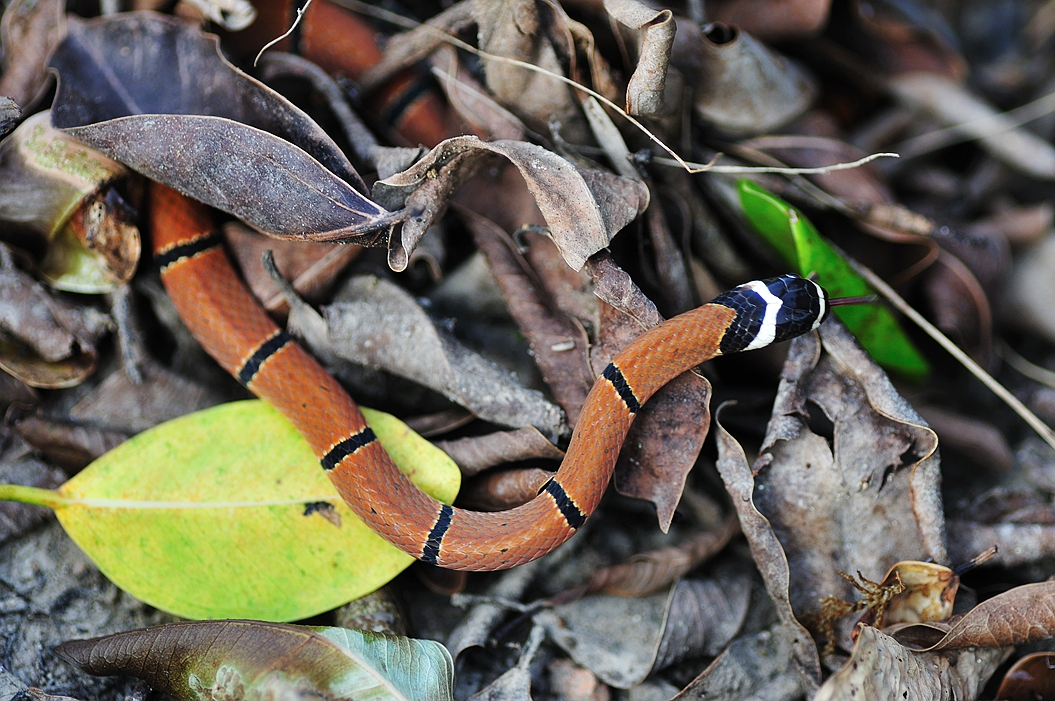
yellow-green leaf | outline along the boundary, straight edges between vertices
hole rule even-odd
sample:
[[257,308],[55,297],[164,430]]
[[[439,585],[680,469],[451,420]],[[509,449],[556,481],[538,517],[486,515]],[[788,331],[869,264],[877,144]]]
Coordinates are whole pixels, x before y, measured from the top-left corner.
[[[116,585],[155,607],[188,618],[252,618],[276,621],[301,619],[331,609],[379,588],[413,561],[368,529],[341,500],[305,441],[279,413],[261,401],[253,400],[222,405],[173,420],[137,436],[100,458],[55,491],[0,485],[0,498],[37,503],[54,509],[65,530]],[[416,485],[444,502],[452,502],[460,485],[460,471],[450,458],[389,414],[363,409],[382,445]]]
[[[743,210],[751,224],[770,244],[785,261],[802,275],[817,274],[818,282],[835,298],[871,295],[875,291],[856,273],[845,259],[823,238],[812,224],[801,212],[760,186],[746,179],[737,182]],[[891,311],[881,303],[840,306],[833,311],[879,364],[908,378],[922,380],[929,372],[929,365],[904,332]]]

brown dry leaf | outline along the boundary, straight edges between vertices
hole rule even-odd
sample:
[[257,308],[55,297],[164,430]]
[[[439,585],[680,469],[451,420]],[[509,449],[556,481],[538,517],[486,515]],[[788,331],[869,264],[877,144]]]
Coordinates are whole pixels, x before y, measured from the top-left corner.
[[513,469],[488,472],[464,484],[458,495],[459,506],[480,511],[503,511],[523,504],[538,496],[542,487],[552,478],[556,472],[539,468]]
[[611,18],[634,32],[637,46],[637,61],[627,86],[625,110],[630,114],[640,116],[660,116],[664,114],[664,95],[668,65],[676,30],[672,12],[668,9],[656,10],[637,0],[605,0],[605,9]]
[[50,85],[47,65],[52,53],[66,35],[65,3],[61,0],[19,0],[8,5],[0,22],[0,39],[4,48],[3,65],[4,73],[0,81],[0,95],[9,96],[24,109],[32,108]]
[[[1055,582],[1047,581],[1019,586],[986,600],[958,619],[939,641],[921,651],[941,651],[983,647],[996,648],[1021,645],[1055,637]],[[910,630],[899,631],[898,636],[909,634]]]
[[[539,12],[545,5],[529,0],[473,0],[473,13],[477,26],[478,49],[495,56],[523,61],[555,74],[564,75],[560,58],[546,33],[546,22]],[[540,132],[554,116],[561,122],[563,136],[573,143],[581,141],[585,134],[584,122],[568,86],[548,76],[497,60],[484,57],[482,61],[487,87],[498,102],[512,109]]]
[[552,441],[568,432],[560,409],[548,401],[537,391],[524,388],[510,375],[437,328],[409,293],[392,283],[372,276],[363,276],[350,279],[337,296],[335,303],[323,308],[333,353],[353,363],[383,369],[437,391],[471,411],[480,418],[502,426],[519,427],[533,425]]
[[756,484],[743,449],[721,424],[719,417],[724,405],[716,411],[715,430],[719,454],[717,468],[737,513],[741,529],[744,534],[767,591],[776,609],[777,615],[791,643],[791,665],[807,698],[811,698],[819,685],[821,677],[819,653],[816,644],[808,631],[796,617],[789,598],[791,582],[788,559],[769,521],[756,507],[752,498]]
[[[686,372],[667,383],[641,408],[625,440],[615,469],[614,485],[621,494],[649,501],[655,505],[660,529],[667,532],[682,494],[687,476],[696,462],[710,427],[710,382],[693,372]],[[595,369],[602,369],[623,347],[646,330],[637,321],[603,303],[599,336],[600,346],[593,350],[591,361]],[[609,268],[609,274],[617,270]]]
[[550,228],[551,235],[568,264],[578,271],[590,256],[606,247],[615,234],[648,207],[648,191],[642,183],[601,171],[581,170],[557,154],[528,142],[506,141],[484,142],[475,137],[464,136],[445,140],[411,168],[373,184],[373,196],[379,203],[425,209],[421,215],[412,218],[403,225],[402,241],[393,241],[390,262],[394,270],[401,270],[416,242],[445,209],[450,194],[480,166],[483,159],[495,154],[505,157],[518,168]]
[[764,699],[768,701],[791,701],[803,696],[798,676],[794,669],[792,635],[786,628],[778,624],[767,630],[737,638],[702,672],[670,701],[738,701],[742,699]]
[[579,664],[595,673],[602,681],[617,688],[630,688],[640,683],[651,673],[692,655],[715,655],[733,638],[743,622],[750,596],[750,575],[745,571],[720,571],[713,579],[679,581],[667,591],[642,598],[630,598],[607,595],[590,595],[571,603],[541,611],[534,619],[545,626],[550,637]]
[[1003,318],[1014,325],[1031,331],[1050,341],[1055,339],[1055,309],[1045,301],[1055,298],[1055,277],[1052,273],[1055,269],[1055,232],[1049,232],[1047,236],[1033,246],[1020,252],[1005,288],[1003,311]]
[[[491,221],[459,207],[466,225],[479,249],[484,253],[510,313],[527,339],[531,354],[554,398],[567,415],[569,426],[574,427],[575,422],[595,379],[588,361],[589,339],[580,323],[563,313],[535,275],[533,270],[516,248],[512,238]],[[495,188],[487,189],[498,200],[505,193]]]
[[725,133],[735,136],[749,136],[773,131],[806,111],[818,92],[816,80],[801,66],[771,49],[737,27],[716,23],[708,24],[705,31],[690,22],[681,22],[672,60],[693,85],[695,110],[698,115]]
[[995,698],[1007,701],[1035,701],[1042,699],[1055,697],[1055,652],[1036,652],[1024,656],[1015,662],[1006,673],[997,691]]
[[290,241],[264,237],[238,222],[228,222],[223,227],[224,235],[248,286],[268,311],[282,313],[289,310],[281,291],[261,264],[261,256],[266,249],[273,251],[278,269],[285,278],[289,279],[296,292],[310,302],[318,302],[348,264],[358,256],[362,249],[353,245]]
[[[793,340],[767,434],[754,468],[756,477],[754,500],[760,512],[766,515],[784,546],[791,570],[790,600],[798,616],[817,614],[821,598],[833,595],[846,600],[851,591],[839,572],[857,572],[876,582],[892,564],[907,558],[947,561],[936,437],[906,401],[898,395],[888,379],[837,320],[828,320],[819,331],[825,354],[814,334]],[[819,408],[832,424],[831,435],[818,435],[807,421],[808,413]]]
[[816,694],[814,701],[849,701],[853,699],[897,699],[901,701],[931,701],[938,698],[962,700],[975,699],[999,664],[1010,654],[1010,649],[984,647],[965,650],[961,654],[922,653],[903,647],[894,639],[869,626],[863,626],[859,634],[851,657],[844,666],[829,678]]
[[722,550],[739,531],[739,525],[735,517],[729,517],[719,528],[691,536],[679,544],[636,555],[623,562],[596,570],[585,587],[585,593],[608,594],[627,597],[647,596],[665,588]]
[[145,430],[163,422],[221,403],[225,398],[215,391],[177,375],[155,361],[147,359],[141,367],[143,381],[138,383],[132,381],[124,370],[113,372],[70,410],[70,419],[92,424],[131,435]]
[[831,0],[731,0],[712,7],[712,3],[708,3],[709,19],[740,27],[766,42],[774,42],[806,39],[814,36],[822,30],[827,22]]
[[443,44],[431,55],[432,74],[436,77],[450,104],[472,129],[472,133],[486,140],[523,140],[527,128],[514,114],[496,102],[461,64],[455,48]]
[[1013,246],[1019,246],[1035,244],[1055,226],[1055,207],[1047,201],[1029,205],[1000,207],[993,215],[971,222],[962,229],[964,233],[972,236],[1004,239]]
[[475,436],[448,441],[436,441],[435,445],[446,452],[458,465],[464,476],[472,476],[488,468],[503,463],[538,458],[554,460],[562,460],[564,453],[543,436],[536,428],[529,426],[514,431],[494,432],[480,436]]
[[100,456],[128,439],[129,435],[125,433],[109,430],[83,422],[58,419],[39,414],[22,415],[21,412],[9,410],[5,418],[5,424],[51,463],[59,466],[75,474]]

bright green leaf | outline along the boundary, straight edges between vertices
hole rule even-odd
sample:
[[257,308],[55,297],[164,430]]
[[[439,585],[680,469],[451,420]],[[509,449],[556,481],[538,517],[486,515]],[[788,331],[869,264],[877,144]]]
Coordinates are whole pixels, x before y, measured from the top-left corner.
[[[802,275],[817,274],[818,282],[835,298],[873,294],[874,290],[852,268],[849,264],[819,233],[809,220],[796,209],[763,188],[748,180],[742,178],[738,183],[741,202],[747,217],[753,226],[776,250],[781,257]],[[881,303],[839,306],[833,311],[880,365],[912,379],[921,380],[929,373],[929,365],[901,328],[892,312]]]
[[[278,621],[301,619],[328,610],[375,590],[408,566],[413,560],[370,531],[340,499],[306,442],[278,412],[261,401],[253,400],[226,404],[176,419],[138,435],[100,458],[55,491],[0,485],[0,497],[52,507],[65,530],[116,585],[155,607],[188,618],[254,618]],[[400,468],[423,490],[448,504],[457,495],[461,473],[449,457],[390,415],[363,409],[374,431]]]
[[91,674],[136,676],[176,701],[199,701],[203,699],[305,699],[401,701],[450,701],[453,697],[453,660],[445,647],[435,642],[339,628],[313,628],[252,621],[223,621],[174,624],[87,640],[68,641],[55,649],[59,656]]

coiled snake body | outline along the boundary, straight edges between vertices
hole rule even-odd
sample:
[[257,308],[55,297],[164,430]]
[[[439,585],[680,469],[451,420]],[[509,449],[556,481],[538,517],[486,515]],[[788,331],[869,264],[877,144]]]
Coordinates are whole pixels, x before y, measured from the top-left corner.
[[468,511],[445,505],[417,489],[388,457],[351,398],[320,364],[276,326],[235,274],[205,206],[160,185],[152,189],[152,226],[156,256],[165,285],[181,317],[208,353],[255,394],[275,406],[308,441],[341,496],[366,524],[391,543],[420,560],[453,570],[498,570],[535,560],[570,538],[596,508],[611,477],[621,447],[637,411],[665,382],[716,355],[755,349],[814,330],[829,313],[827,294],[814,282],[792,275],[744,284],[698,308],[669,320],[636,339],[607,366],[587,397],[560,469],[532,501],[510,510],[491,513]]

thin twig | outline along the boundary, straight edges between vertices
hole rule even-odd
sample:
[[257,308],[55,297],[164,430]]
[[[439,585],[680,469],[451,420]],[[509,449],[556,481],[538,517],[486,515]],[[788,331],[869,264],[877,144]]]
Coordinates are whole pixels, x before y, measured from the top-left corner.
[[299,24],[304,14],[311,5],[312,0],[307,0],[303,8],[297,8],[297,16],[287,31],[266,44],[262,47],[254,59],[253,66],[256,67],[257,63],[265,51],[285,38],[291,35]]
[[1051,447],[1055,449],[1055,433],[1019,400],[976,363],[964,352],[913,308],[882,279],[867,267],[851,258],[846,258],[857,272],[896,308],[915,323],[937,342],[1014,411]]
[[[843,162],[827,166],[798,168],[794,167],[716,165],[712,163],[704,164],[689,162],[686,164],[696,169],[692,172],[706,172],[730,174],[747,174],[768,173],[798,175],[826,174],[832,172],[857,168],[879,158],[885,157],[900,158],[899,153],[884,152],[872,154],[851,162]],[[651,160],[657,164],[674,166],[678,164],[674,160],[658,157]]]

